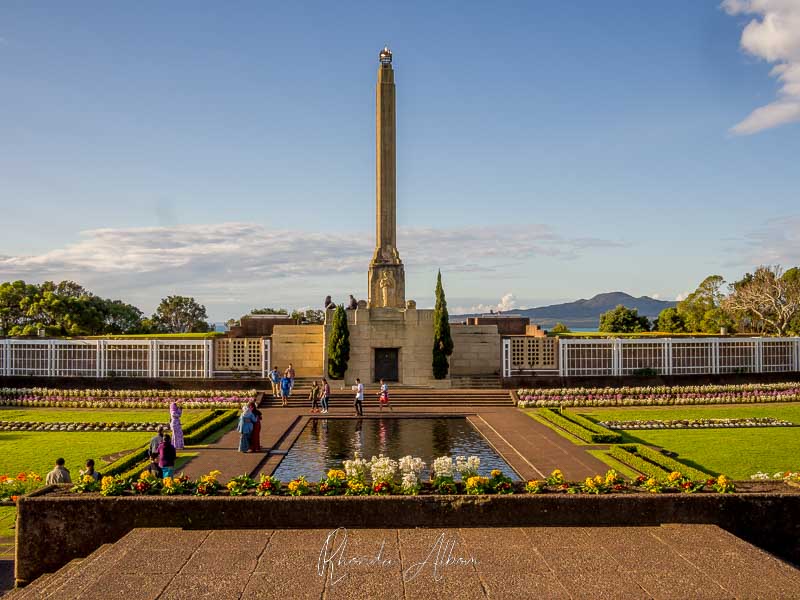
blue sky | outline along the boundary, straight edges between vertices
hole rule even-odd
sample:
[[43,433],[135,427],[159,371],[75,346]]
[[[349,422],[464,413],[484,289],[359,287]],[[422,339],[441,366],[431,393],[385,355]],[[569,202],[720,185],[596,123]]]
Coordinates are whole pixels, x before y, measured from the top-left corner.
[[712,272],[732,279],[761,263],[800,263],[800,167],[800,3],[793,0],[572,3],[519,2],[291,3],[239,2],[36,3],[7,0],[0,5],[0,280],[76,279],[102,295],[123,298],[150,312],[166,294],[190,294],[206,305],[213,320],[225,320],[260,305],[317,306],[324,296],[366,295],[366,271],[374,243],[374,90],[378,50],[387,42],[394,52],[398,110],[398,216],[400,253],[406,263],[408,296],[430,306],[437,268],[442,268],[450,308],[533,306],[618,290],[675,299]]

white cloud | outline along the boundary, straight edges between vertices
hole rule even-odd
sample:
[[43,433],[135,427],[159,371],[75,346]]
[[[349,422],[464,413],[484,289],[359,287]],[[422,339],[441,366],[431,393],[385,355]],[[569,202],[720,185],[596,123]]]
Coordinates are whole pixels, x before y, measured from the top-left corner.
[[[165,293],[196,294],[201,301],[225,303],[239,302],[256,303],[267,293],[284,298],[294,294],[298,302],[309,301],[302,287],[330,275],[365,274],[374,246],[372,234],[364,232],[321,232],[283,231],[246,223],[90,230],[82,232],[77,242],[37,255],[0,256],[0,280],[20,278],[34,281],[72,278],[98,293],[153,304]],[[620,243],[597,239],[571,239],[559,235],[548,226],[535,224],[526,226],[478,227],[451,229],[413,229],[400,231],[398,246],[407,268],[436,267],[446,271],[491,271],[538,256],[569,260],[579,257],[590,248],[619,247]],[[497,307],[513,302],[513,295],[508,294]]]
[[764,130],[800,120],[800,0],[724,0],[721,7],[732,15],[754,15],[755,17],[744,27],[740,42],[745,51],[770,63],[776,63],[770,74],[781,82],[778,99],[769,104],[758,108],[730,130],[734,133],[744,135],[753,134]]
[[509,312],[517,309],[522,310],[526,308],[518,305],[518,301],[512,292],[505,293],[497,304],[476,303],[470,306],[459,306],[449,311],[453,314],[471,314],[497,312]]
[[662,296],[658,293],[652,293],[648,296],[654,299],[660,299],[661,297]]
[[675,300],[679,302],[684,300],[693,292],[688,291],[686,292],[680,293],[676,296]]
[[800,215],[768,220],[759,228],[745,235],[742,245],[735,249],[729,264],[733,266],[745,266],[750,269],[760,265],[782,265],[785,269],[800,265]]

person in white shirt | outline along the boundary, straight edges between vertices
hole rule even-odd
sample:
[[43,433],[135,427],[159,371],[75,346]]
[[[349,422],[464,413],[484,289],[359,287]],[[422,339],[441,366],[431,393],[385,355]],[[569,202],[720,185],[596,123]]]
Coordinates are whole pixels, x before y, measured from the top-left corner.
[[379,411],[385,406],[389,407],[389,399],[388,386],[382,378],[380,381],[380,390],[377,395],[379,400]]
[[352,389],[356,392],[354,406],[355,406],[356,416],[363,416],[364,385],[363,385],[358,377],[356,380],[356,385],[354,385]]

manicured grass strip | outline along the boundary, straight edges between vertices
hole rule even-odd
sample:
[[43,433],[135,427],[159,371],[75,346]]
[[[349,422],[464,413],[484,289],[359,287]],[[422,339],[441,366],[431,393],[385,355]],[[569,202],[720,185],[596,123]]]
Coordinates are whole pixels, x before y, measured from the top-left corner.
[[668,473],[661,467],[644,459],[634,452],[627,451],[625,448],[636,448],[636,446],[626,446],[614,445],[609,448],[609,455],[639,472],[649,477],[654,477],[657,479],[663,479]]
[[550,409],[545,408],[539,410],[538,414],[557,426],[562,428],[582,440],[589,443],[612,443],[620,440],[621,436],[593,424],[596,427],[608,433],[600,433],[593,431],[557,412]]
[[622,438],[621,434],[617,433],[598,424],[576,413],[564,410],[559,414],[587,430],[603,436],[604,440],[600,443],[619,443]]
[[587,450],[586,452],[599,460],[618,472],[619,474],[632,480],[636,479],[641,474],[624,463],[614,458],[605,450]]
[[609,450],[610,455],[640,472],[646,475],[660,479],[672,472],[677,471],[694,480],[704,480],[709,478],[710,474],[696,469],[642,445],[613,445]]
[[7,537],[14,537],[15,533],[15,528],[16,506],[2,506],[0,509],[0,538]]

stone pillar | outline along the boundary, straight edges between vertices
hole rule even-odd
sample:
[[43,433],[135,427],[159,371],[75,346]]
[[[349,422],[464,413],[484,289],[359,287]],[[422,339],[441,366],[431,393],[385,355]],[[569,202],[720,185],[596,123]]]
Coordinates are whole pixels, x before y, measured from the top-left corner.
[[387,47],[380,54],[376,93],[376,246],[369,269],[368,280],[369,307],[405,308],[405,287],[404,268],[397,249],[396,224],[396,120],[394,75],[392,65],[392,53]]

